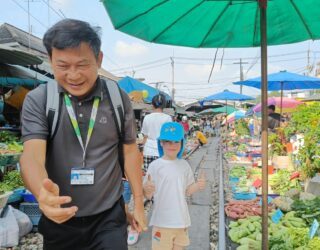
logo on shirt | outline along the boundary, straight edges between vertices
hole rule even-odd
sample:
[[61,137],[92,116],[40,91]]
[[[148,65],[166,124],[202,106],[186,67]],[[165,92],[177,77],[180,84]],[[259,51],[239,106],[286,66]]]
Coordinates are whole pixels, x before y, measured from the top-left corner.
[[154,240],[159,241],[160,241],[161,237],[161,233],[159,231],[155,232],[155,233],[153,237]]
[[104,124],[108,123],[107,122],[107,118],[103,116],[102,116],[100,120],[99,119],[99,123]]

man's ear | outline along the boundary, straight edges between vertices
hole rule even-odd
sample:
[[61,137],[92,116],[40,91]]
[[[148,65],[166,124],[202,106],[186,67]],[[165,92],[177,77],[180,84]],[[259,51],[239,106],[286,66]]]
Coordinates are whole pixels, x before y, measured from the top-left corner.
[[97,62],[99,68],[101,68],[103,57],[103,53],[101,50],[98,55]]

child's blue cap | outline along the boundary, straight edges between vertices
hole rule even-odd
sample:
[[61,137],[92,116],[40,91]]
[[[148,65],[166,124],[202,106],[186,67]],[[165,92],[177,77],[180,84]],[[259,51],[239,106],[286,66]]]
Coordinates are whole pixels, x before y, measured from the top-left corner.
[[181,148],[177,156],[177,158],[181,158],[183,154],[184,148],[184,130],[182,125],[176,122],[167,122],[162,125],[159,138],[158,139],[158,146],[159,156],[161,157],[164,155],[163,148],[160,143],[160,141],[177,141],[175,142],[181,141]]

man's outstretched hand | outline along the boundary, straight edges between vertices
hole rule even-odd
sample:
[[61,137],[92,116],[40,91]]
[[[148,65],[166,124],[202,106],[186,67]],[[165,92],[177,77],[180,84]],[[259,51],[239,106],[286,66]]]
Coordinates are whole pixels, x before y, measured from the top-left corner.
[[60,224],[68,220],[74,216],[78,210],[78,207],[74,206],[69,207],[65,208],[62,208],[61,205],[66,204],[71,202],[71,196],[59,196],[59,189],[58,185],[51,181],[51,180],[47,178],[43,180],[38,197],[37,198],[39,205],[39,207],[45,216],[56,223]]

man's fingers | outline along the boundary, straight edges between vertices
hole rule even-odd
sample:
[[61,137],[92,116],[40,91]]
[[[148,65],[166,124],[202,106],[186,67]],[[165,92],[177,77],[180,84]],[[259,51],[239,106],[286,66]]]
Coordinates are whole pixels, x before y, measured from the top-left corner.
[[51,220],[59,224],[60,224],[65,222],[74,216],[76,214],[71,214],[73,215],[66,216],[54,217],[50,218]]
[[46,199],[45,203],[50,206],[56,207],[61,205],[64,204],[70,203],[72,199],[70,198],[72,197],[66,196],[48,196],[47,198],[46,196]]
[[152,180],[151,176],[152,175],[148,174],[147,179],[150,183]]
[[43,183],[42,183],[45,190],[58,196],[59,194],[59,189],[58,185],[51,181],[51,180],[47,178],[43,180]]
[[75,206],[70,207],[66,208],[55,207],[47,206],[46,205],[40,207],[43,212],[49,219],[57,217],[67,217],[71,216],[71,217],[75,215],[75,214],[78,210],[79,209]]

